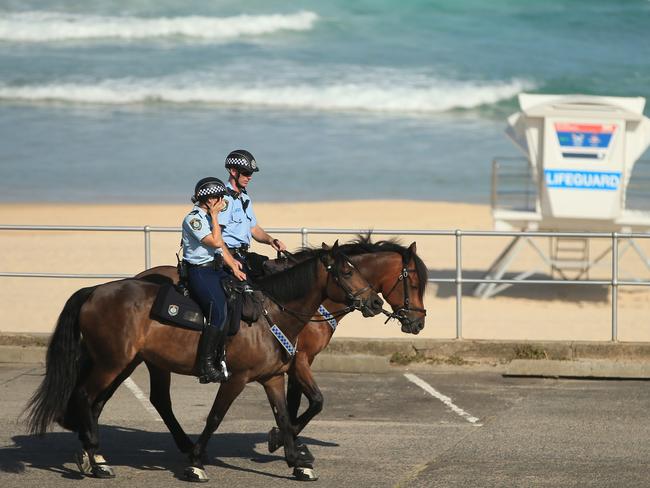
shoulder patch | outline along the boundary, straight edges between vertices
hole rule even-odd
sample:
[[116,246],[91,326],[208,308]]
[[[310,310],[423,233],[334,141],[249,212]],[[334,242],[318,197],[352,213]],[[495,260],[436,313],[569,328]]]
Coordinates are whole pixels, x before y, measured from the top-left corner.
[[192,229],[196,231],[201,230],[202,226],[202,223],[200,219],[196,218],[193,218],[189,223]]

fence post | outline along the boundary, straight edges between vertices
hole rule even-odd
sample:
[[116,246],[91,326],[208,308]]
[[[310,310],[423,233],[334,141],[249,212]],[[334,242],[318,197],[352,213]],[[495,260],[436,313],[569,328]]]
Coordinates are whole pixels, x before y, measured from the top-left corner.
[[307,247],[308,245],[308,229],[304,227],[302,227],[301,230],[302,247]]
[[461,240],[462,234],[461,230],[455,230],[456,258],[456,339],[462,339],[462,245]]
[[150,269],[151,265],[151,244],[150,235],[151,233],[149,225],[145,225],[143,229],[144,233],[145,257],[145,269]]
[[612,288],[612,328],[611,332],[612,342],[617,342],[618,339],[617,326],[618,291],[618,236],[617,232],[612,232],[612,283],[611,281]]

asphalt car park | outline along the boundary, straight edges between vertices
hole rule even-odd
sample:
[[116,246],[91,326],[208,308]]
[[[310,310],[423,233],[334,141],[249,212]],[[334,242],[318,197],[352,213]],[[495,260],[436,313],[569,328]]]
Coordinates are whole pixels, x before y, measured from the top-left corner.
[[[302,438],[316,458],[315,467],[319,486],[345,487],[558,486],[647,486],[650,433],[648,422],[650,391],[648,382],[507,378],[496,372],[460,368],[453,370],[396,368],[387,374],[321,373],[316,374],[325,398],[324,411],[307,427]],[[114,480],[82,479],[72,458],[80,446],[75,434],[57,428],[40,438],[27,435],[19,415],[43,377],[42,365],[0,364],[0,484],[3,488],[42,486],[54,487],[82,483],[91,485],[155,487],[184,485],[185,458],[177,450],[168,431],[149,402],[147,369],[139,367],[108,403],[100,420],[100,450],[117,474]],[[281,452],[267,452],[267,433],[275,422],[262,387],[253,383],[245,389],[210,442],[206,467],[212,485],[257,487],[282,486],[295,482]],[[175,376],[171,385],[174,410],[185,430],[193,437],[201,431],[216,392],[216,385],[200,385],[195,378]]]

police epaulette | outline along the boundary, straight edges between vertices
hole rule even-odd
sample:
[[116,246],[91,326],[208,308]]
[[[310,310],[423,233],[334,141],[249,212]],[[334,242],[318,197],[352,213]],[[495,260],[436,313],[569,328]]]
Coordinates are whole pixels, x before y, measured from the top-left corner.
[[197,214],[199,213],[198,209],[194,210],[193,210],[188,214],[192,215]]

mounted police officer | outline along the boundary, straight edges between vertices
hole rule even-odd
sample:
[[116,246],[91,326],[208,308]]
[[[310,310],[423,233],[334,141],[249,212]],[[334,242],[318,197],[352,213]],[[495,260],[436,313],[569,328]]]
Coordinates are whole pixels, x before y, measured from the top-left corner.
[[270,236],[257,222],[251,198],[247,192],[247,187],[251,180],[254,173],[259,171],[256,161],[252,154],[245,150],[236,150],[227,155],[225,166],[229,174],[227,186],[229,192],[225,198],[226,206],[219,217],[224,241],[235,258],[243,263],[245,272],[253,277],[261,275],[261,266],[266,257],[250,252],[251,237],[258,242],[267,244],[277,251],[283,251],[287,249],[283,242]]
[[[183,261],[187,268],[188,285],[191,296],[199,303],[207,321],[199,342],[198,352],[199,378],[201,383],[225,381],[230,377],[225,364],[226,312],[226,298],[221,281],[226,275],[223,268],[224,264],[230,269],[236,278],[244,281],[246,277],[242,270],[242,264],[234,259],[224,242],[219,221],[221,212],[226,206],[225,196],[228,190],[222,181],[214,177],[208,177],[200,180],[196,185],[192,200],[195,206],[183,220],[182,227]],[[215,361],[220,365],[215,369]]]

